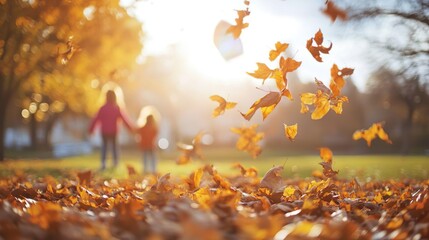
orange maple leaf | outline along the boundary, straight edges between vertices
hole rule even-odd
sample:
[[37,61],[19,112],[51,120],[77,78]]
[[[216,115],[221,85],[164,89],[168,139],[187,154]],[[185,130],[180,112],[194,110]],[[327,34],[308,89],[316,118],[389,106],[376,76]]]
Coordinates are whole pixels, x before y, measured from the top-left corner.
[[344,76],[348,76],[352,74],[354,70],[350,68],[344,68],[340,70],[336,64],[333,64],[333,66],[331,69],[331,77],[330,88],[326,87],[322,82],[316,79],[315,80],[318,89],[316,93],[303,93],[300,95],[301,99],[301,113],[305,113],[309,111],[308,105],[314,105],[316,109],[312,112],[311,119],[316,120],[323,118],[331,109],[338,114],[342,114],[343,108],[343,103],[348,102],[348,98],[345,96],[341,96],[341,91],[345,84]]
[[295,71],[296,69],[300,67],[301,64],[302,63],[291,58],[287,58],[281,57],[279,63],[279,68],[273,70],[271,77],[271,78],[275,79],[277,87],[280,91],[282,91],[287,88],[288,81],[287,78],[287,73]]
[[231,128],[231,131],[240,135],[240,136],[236,144],[236,148],[241,151],[245,151],[249,153],[253,158],[256,158],[262,151],[261,147],[257,143],[264,138],[264,134],[260,132],[256,132],[256,128],[258,127],[258,124],[255,124],[249,127],[235,128]]
[[228,102],[222,97],[218,95],[214,95],[210,96],[210,99],[219,103],[219,106],[213,110],[212,115],[214,117],[216,117],[224,113],[226,109],[231,109],[235,107],[237,103],[235,102]]
[[342,20],[344,21],[347,20],[347,12],[337,7],[333,2],[329,1],[327,1],[325,5],[325,8],[321,10],[325,15],[329,16],[332,22],[334,22],[335,21],[337,17]]
[[336,64],[333,64],[332,68],[331,69],[331,74],[330,89],[331,89],[334,96],[339,96],[341,91],[345,84],[344,76],[348,76],[354,73],[354,69],[348,68],[344,68],[340,70]]
[[284,127],[285,135],[290,141],[294,141],[295,138],[297,134],[298,129],[298,125],[296,124],[288,126],[289,125],[284,124]]
[[390,140],[388,135],[383,128],[383,122],[379,122],[377,123],[373,123],[368,129],[364,130],[358,130],[353,133],[353,140],[357,140],[362,138],[366,141],[368,146],[371,146],[371,143],[377,136],[382,140],[392,145],[392,141]]
[[243,23],[244,17],[248,16],[250,13],[248,10],[248,9],[244,10],[236,10],[238,15],[239,16],[235,19],[236,25],[232,25],[227,29],[226,33],[232,33],[234,38],[237,39],[239,38],[243,29],[248,27],[249,24],[247,23]]
[[275,45],[275,49],[270,51],[269,54],[269,59],[270,61],[274,61],[278,56],[288,48],[289,44],[287,43],[282,43],[278,41]]
[[[323,34],[320,29],[319,29],[312,38],[308,39],[307,42],[306,47],[311,54],[317,61],[322,62],[322,59],[319,53],[328,54],[331,49],[333,44],[331,42],[329,46],[330,47],[325,47],[322,45],[323,41]],[[316,46],[313,46],[313,39],[316,44]]]

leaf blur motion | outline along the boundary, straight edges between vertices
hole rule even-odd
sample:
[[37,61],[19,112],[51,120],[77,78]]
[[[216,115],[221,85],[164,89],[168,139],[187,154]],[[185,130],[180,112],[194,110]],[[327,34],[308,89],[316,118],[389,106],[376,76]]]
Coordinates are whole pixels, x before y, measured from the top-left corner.
[[262,150],[262,149],[258,144],[258,142],[262,140],[265,134],[261,132],[257,132],[256,129],[258,128],[258,124],[254,124],[249,127],[245,127],[237,128],[238,127],[231,128],[231,131],[239,135],[240,136],[236,143],[236,147],[238,150],[247,152],[254,158],[261,154]]
[[216,117],[224,113],[225,111],[226,110],[231,109],[235,107],[237,103],[235,102],[228,102],[222,97],[218,95],[213,95],[209,98],[213,101],[218,102],[219,105],[213,110],[212,115],[214,117]]
[[187,144],[182,142],[178,142],[177,145],[178,149],[181,151],[181,155],[177,158],[176,163],[179,165],[186,164],[190,162],[194,157],[201,159],[203,159],[204,158],[202,153],[201,146],[201,141],[204,134],[204,132],[199,132],[193,139],[191,144]]
[[354,141],[355,140],[364,139],[367,143],[368,147],[370,147],[373,140],[378,137],[380,139],[386,142],[387,143],[392,144],[392,141],[390,140],[388,135],[383,128],[383,122],[377,122],[379,123],[374,123],[367,129],[358,130],[354,132],[352,137]]

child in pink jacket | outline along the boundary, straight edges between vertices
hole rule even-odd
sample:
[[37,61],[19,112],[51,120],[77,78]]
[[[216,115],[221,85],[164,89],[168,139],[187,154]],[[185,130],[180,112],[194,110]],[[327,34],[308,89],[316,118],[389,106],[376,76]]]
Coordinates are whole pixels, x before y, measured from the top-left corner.
[[104,170],[106,167],[106,159],[107,151],[109,144],[112,150],[113,160],[113,164],[116,168],[118,164],[118,146],[117,142],[118,124],[120,119],[128,129],[132,132],[132,127],[126,116],[122,113],[120,108],[117,104],[116,99],[116,95],[113,90],[109,90],[106,94],[106,102],[99,110],[97,114],[93,119],[90,126],[89,131],[91,135],[99,123],[101,126],[102,143],[101,152],[101,170]]

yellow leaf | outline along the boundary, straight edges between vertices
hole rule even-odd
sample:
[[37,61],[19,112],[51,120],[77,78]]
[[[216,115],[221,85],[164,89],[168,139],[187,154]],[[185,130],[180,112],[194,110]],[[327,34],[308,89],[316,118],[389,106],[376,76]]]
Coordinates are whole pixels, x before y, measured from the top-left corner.
[[285,123],[284,125],[284,129],[286,137],[291,141],[293,141],[295,138],[297,134],[298,126],[297,124],[292,125],[288,126]]
[[295,71],[296,69],[300,67],[301,63],[291,58],[284,59],[282,56],[279,63],[281,70],[282,70],[284,74]]
[[290,197],[294,195],[296,189],[294,187],[290,186],[289,186],[285,188],[283,192],[283,196],[286,197]]
[[193,180],[194,184],[196,188],[199,188],[200,186],[201,181],[204,171],[204,169],[202,168],[197,169],[194,173],[193,178]]
[[258,69],[253,72],[255,73],[250,73],[248,72],[249,75],[256,78],[261,79],[264,81],[271,76],[272,72],[272,71],[266,64],[257,62],[259,63],[256,63],[258,67]]
[[214,95],[210,96],[210,99],[219,103],[218,107],[213,110],[212,115],[214,117],[216,117],[224,113],[226,109],[231,109],[235,107],[237,103],[233,102],[228,102],[222,97],[218,95]]
[[301,103],[301,108],[300,113],[302,113],[303,114],[308,112],[309,110],[308,106],[303,103]]
[[325,161],[326,162],[332,162],[333,154],[331,150],[329,148],[325,147],[321,147],[320,150],[320,155],[321,159]]
[[275,45],[275,50],[271,50],[269,53],[269,57],[270,61],[274,61],[278,56],[288,48],[289,44],[285,43],[277,42]]
[[248,27],[249,24],[243,22],[244,18],[250,14],[250,12],[246,10],[237,10],[237,15],[239,16],[235,19],[236,25],[232,25],[228,28],[226,32],[228,33],[232,33],[233,37],[237,40],[240,36],[243,29]]
[[316,108],[312,114],[311,117],[313,120],[317,120],[320,119],[328,113],[330,109],[330,104],[329,99],[327,95],[323,93],[319,94],[318,93],[317,98],[315,104]]
[[366,141],[368,146],[371,146],[371,143],[377,136],[382,140],[390,144],[393,142],[389,139],[388,135],[382,127],[383,123],[379,122],[380,123],[375,123],[371,125],[371,127],[365,130],[358,130],[354,132],[352,136],[353,140],[358,140],[362,138]]
[[256,158],[262,151],[261,147],[258,144],[259,141],[263,139],[264,135],[265,134],[256,132],[257,124],[255,124],[249,127],[235,128],[231,128],[231,131],[240,135],[240,136],[236,144],[236,148],[241,151],[245,151],[249,153],[253,158]]
[[342,102],[340,101],[335,104],[336,105],[331,105],[331,109],[336,113],[338,114],[342,114],[343,109],[342,106]]
[[281,91],[284,89],[285,89],[286,85],[284,78],[283,72],[279,69],[277,68],[272,71],[272,73],[271,78],[275,79],[277,88]]
[[304,104],[311,105],[315,103],[317,98],[316,95],[317,94],[311,93],[303,93],[299,96],[301,97],[301,102]]

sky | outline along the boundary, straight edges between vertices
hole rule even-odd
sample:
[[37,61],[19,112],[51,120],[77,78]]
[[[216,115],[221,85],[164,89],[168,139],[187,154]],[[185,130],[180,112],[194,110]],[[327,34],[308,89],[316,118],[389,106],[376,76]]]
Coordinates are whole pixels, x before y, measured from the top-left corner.
[[[213,42],[213,37],[216,26],[222,20],[232,24],[237,15],[236,10],[242,10],[246,8],[243,1],[235,0],[145,0],[138,3],[133,13],[143,23],[144,35],[144,50],[140,60],[144,61],[145,57],[160,54],[167,54],[173,45],[182,53],[184,62],[197,72],[211,79],[215,78],[226,85],[237,82],[252,79],[246,72],[257,70],[256,62],[262,62],[271,67],[276,67],[276,62],[270,63],[267,55],[277,41],[289,43],[287,56],[303,62],[297,73],[303,82],[312,81],[316,78],[329,84],[331,66],[334,62],[341,68],[346,67],[355,68],[352,79],[362,92],[365,88],[366,81],[373,67],[366,57],[366,43],[354,37],[359,30],[338,20],[333,22],[321,12],[325,2],[324,0],[250,0],[249,10],[250,14],[244,21],[249,23],[249,27],[244,29],[240,37],[243,48],[243,54],[230,60],[224,60]],[[333,42],[333,47],[329,55],[322,55],[323,63],[316,62],[305,47],[307,39],[313,36],[320,29],[324,33],[325,45]]]

